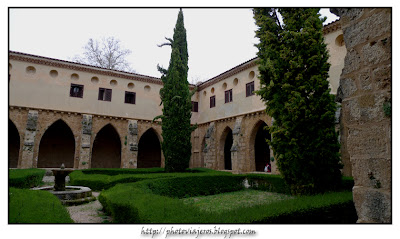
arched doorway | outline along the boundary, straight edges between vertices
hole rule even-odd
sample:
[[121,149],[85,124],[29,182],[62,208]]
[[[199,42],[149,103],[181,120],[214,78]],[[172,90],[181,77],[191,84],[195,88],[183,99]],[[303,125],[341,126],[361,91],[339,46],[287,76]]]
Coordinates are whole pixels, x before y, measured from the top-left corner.
[[40,168],[59,168],[63,163],[66,168],[74,168],[75,141],[74,136],[69,126],[62,120],[58,120],[49,127],[44,134],[41,139],[39,149],[39,153],[37,167]]
[[233,136],[232,131],[228,126],[224,131],[223,136],[225,135],[225,139],[224,137],[222,137],[223,139],[224,151],[224,169],[227,170],[232,170],[231,150],[231,149],[233,142]]
[[20,145],[20,138],[19,133],[14,123],[10,120],[9,119],[8,130],[8,158],[9,168],[17,168],[18,166],[19,153]]
[[263,172],[265,167],[267,163],[270,163],[270,151],[268,143],[267,144],[266,139],[270,139],[270,135],[267,130],[263,128],[267,126],[265,122],[261,122],[263,123],[259,124],[257,132],[255,138],[254,147],[255,167],[256,171],[258,171]]
[[138,155],[137,168],[146,168],[161,167],[161,149],[160,142],[157,135],[154,130],[150,128],[142,135],[139,141],[138,148]]
[[111,124],[108,124],[102,128],[97,134],[93,144],[91,163],[91,168],[121,168],[121,142],[119,136],[117,132]]

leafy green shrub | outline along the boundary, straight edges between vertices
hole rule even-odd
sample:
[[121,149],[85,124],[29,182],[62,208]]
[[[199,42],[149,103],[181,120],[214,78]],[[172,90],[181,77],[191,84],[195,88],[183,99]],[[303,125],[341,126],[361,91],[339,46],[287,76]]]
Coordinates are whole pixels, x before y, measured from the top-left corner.
[[166,171],[162,168],[144,168],[134,169],[114,168],[94,168],[92,169],[85,169],[80,171],[85,174],[101,174],[108,175],[113,176],[111,175],[130,174],[139,174],[158,173],[162,173]]
[[164,176],[157,174],[126,174],[111,175],[103,174],[86,174],[79,170],[75,170],[74,172],[70,174],[70,185],[81,186],[85,186],[90,188],[95,191],[98,191],[109,188],[117,184],[135,182],[151,178],[158,178]]
[[265,191],[281,193],[286,194],[290,194],[290,189],[280,175],[251,174],[247,174],[246,177],[248,180],[248,182],[252,189],[260,190]]
[[[281,175],[259,174],[247,174],[246,177],[248,180],[248,182],[252,189],[287,194],[291,194],[291,190],[290,188],[283,179]],[[336,191],[351,191],[354,185],[354,181],[352,177],[342,177],[342,181],[340,186],[336,188]]]
[[[107,189],[117,184],[135,182],[147,179],[163,178],[168,177],[178,177],[196,175],[229,175],[232,173],[226,172],[221,172],[208,169],[189,169],[184,172],[186,173],[167,173],[163,172],[159,169],[153,168],[155,169],[100,169],[80,170],[76,170],[70,174],[70,185],[77,185],[90,187],[92,190],[99,191],[103,189]],[[95,171],[99,174],[94,174]]]
[[38,186],[42,183],[43,175],[44,177],[46,171],[43,169],[32,168],[30,169],[9,169],[9,185],[10,187],[21,188],[29,188]]
[[355,209],[353,201],[348,201],[348,202],[333,204],[316,208],[310,208],[303,210],[299,210],[290,212],[275,216],[268,217],[253,223],[265,223],[288,224],[349,224],[356,223],[358,218]]
[[221,175],[213,176],[206,175],[202,176],[180,177],[159,179],[157,180],[153,180],[147,185],[152,191],[153,193],[164,196],[181,198],[186,197],[190,197],[202,195],[210,195],[217,194],[225,192],[230,192],[239,190],[243,189],[243,184],[244,176],[232,175]]
[[9,223],[73,223],[66,209],[58,198],[49,192],[45,191],[24,189],[20,189],[9,187]]
[[355,223],[354,217],[355,213],[354,205],[352,208],[352,192],[334,192],[321,195],[305,196],[255,206],[247,205],[243,205],[243,207],[217,213],[210,211],[202,211],[198,208],[189,204],[185,204],[182,200],[156,194],[152,190],[150,185],[154,183],[157,185],[159,180],[147,180],[139,182],[126,184],[120,184],[101,193],[99,199],[105,210],[113,216],[114,222],[119,223],[263,223],[267,222],[274,223],[299,223],[295,217],[292,222],[290,215],[301,219],[302,215],[311,215],[314,213],[321,216],[307,219],[307,223]]
[[313,224],[356,223],[357,219],[357,216],[352,198],[352,192],[347,191],[345,192],[333,192],[309,196],[303,196],[290,200],[275,203],[270,205],[270,211],[260,208],[259,211],[265,211],[264,217],[254,217],[252,223],[259,223],[300,224],[309,223]]
[[120,184],[105,191],[101,192],[98,198],[106,212],[112,215],[114,223],[144,223],[167,222],[172,222],[179,223],[180,216],[185,214],[185,210],[189,215],[193,211],[191,207],[186,205],[179,200],[154,194],[147,188],[147,180],[141,182],[126,184]]

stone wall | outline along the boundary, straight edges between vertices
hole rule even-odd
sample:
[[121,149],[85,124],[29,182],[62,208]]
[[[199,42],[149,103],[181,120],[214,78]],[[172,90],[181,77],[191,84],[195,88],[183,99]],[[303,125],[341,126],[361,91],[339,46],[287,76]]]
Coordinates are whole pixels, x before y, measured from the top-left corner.
[[[141,135],[151,128],[155,131],[160,142],[162,141],[160,125],[147,120],[138,120],[108,116],[84,114],[61,111],[38,109],[19,107],[9,107],[9,117],[11,121],[16,127],[18,131],[20,139],[20,146],[18,158],[18,168],[36,168],[38,160],[41,140],[47,129],[57,121],[62,120],[71,131],[74,136],[75,148],[73,168],[84,169],[91,167],[91,159],[94,142],[99,131],[107,125],[111,125],[116,131],[121,142],[121,168],[137,168],[137,161],[138,145]],[[164,158],[161,151],[161,166],[164,167]]]
[[[140,139],[149,129],[153,129],[161,143],[162,142],[161,131],[161,125],[150,121],[99,115],[84,114],[59,111],[18,107],[9,107],[9,118],[17,128],[20,139],[20,147],[18,159],[18,168],[25,168],[38,167],[39,153],[42,137],[52,125],[59,120],[65,123],[65,127],[70,129],[74,137],[75,146],[74,151],[73,168],[80,169],[91,168],[91,162],[93,151],[93,147],[96,137],[103,128],[110,125],[114,128],[121,142],[121,168],[137,168],[137,163]],[[227,131],[232,130],[233,143],[230,149],[232,165],[232,172],[239,173],[255,171],[255,142],[257,132],[262,124],[271,125],[273,120],[264,111],[260,111],[218,120],[200,125],[192,134],[192,156],[189,167],[204,167],[217,170],[224,170],[224,148]],[[275,160],[272,164],[272,173],[278,173]],[[161,167],[165,166],[164,157],[161,151]],[[272,149],[269,154],[273,156]]]
[[347,53],[345,60],[345,66],[341,75],[337,98],[342,104],[340,121],[341,125],[341,151],[343,160],[350,160],[352,167],[352,174],[356,183],[353,189],[353,196],[359,223],[392,223],[391,189],[392,185],[391,126],[391,98],[392,22],[391,8],[332,8],[331,11],[341,17],[341,21]]
[[[251,172],[256,171],[254,150],[257,131],[262,123],[263,122],[267,125],[272,125],[272,118],[265,113],[265,110],[223,119],[222,119],[199,125],[195,132],[192,133],[192,154],[191,167],[198,167],[202,165],[207,168],[218,170],[224,170],[224,151],[225,141],[228,131],[232,130],[233,139],[233,143],[231,148],[232,172],[236,173]],[[273,161],[271,166],[273,175],[279,173],[276,165],[276,161]],[[273,156],[272,150],[270,150],[270,155]]]

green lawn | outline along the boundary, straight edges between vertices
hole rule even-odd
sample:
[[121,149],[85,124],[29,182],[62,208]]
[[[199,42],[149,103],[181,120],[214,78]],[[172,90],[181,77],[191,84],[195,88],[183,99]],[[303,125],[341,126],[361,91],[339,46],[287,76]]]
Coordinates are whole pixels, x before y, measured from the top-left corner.
[[217,213],[232,210],[243,207],[249,207],[263,204],[263,205],[282,200],[294,198],[294,197],[288,195],[270,192],[254,190],[247,189],[239,191],[207,196],[202,196],[180,199],[186,204],[192,205],[201,209],[199,210],[216,212]]

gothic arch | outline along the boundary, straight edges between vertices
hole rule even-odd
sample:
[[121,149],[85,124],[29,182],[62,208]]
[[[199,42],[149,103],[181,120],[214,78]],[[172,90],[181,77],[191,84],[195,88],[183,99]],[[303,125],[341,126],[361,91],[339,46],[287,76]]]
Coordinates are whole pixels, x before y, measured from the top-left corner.
[[223,163],[221,168],[225,170],[232,170],[232,165],[231,150],[230,152],[233,142],[233,137],[232,130],[228,125],[223,131],[220,138],[220,151],[223,155],[223,157],[221,159]]
[[100,129],[95,138],[93,144],[92,151],[91,164],[91,168],[121,168],[121,142],[120,137],[117,131],[112,124],[107,124]]
[[161,146],[160,142],[160,137],[157,133],[155,129],[151,128],[149,128],[142,134],[139,140],[138,147],[137,168],[146,168],[161,167],[162,161]]
[[147,125],[143,130],[143,131],[141,129],[141,132],[144,132],[144,133],[139,135],[138,137],[138,141],[140,141],[141,137],[149,130],[152,130],[156,135],[160,143],[163,141],[162,134],[161,136],[162,132],[162,131],[161,127],[153,127],[149,125]]
[[45,131],[40,140],[38,157],[37,168],[59,168],[63,163],[66,168],[74,168],[75,142],[74,134],[71,129],[63,119],[58,119],[49,127]]
[[43,134],[39,135],[40,139],[41,141],[41,139],[44,135],[46,131],[58,121],[62,121],[70,130],[75,138],[76,134],[70,124],[65,118],[58,117],[56,118],[47,124],[46,127],[43,128],[45,132],[42,131],[41,133]]
[[18,166],[19,155],[20,147],[20,138],[21,138],[18,130],[15,124],[9,119],[8,128],[8,162],[9,168],[17,168]]
[[267,163],[270,163],[270,157],[271,155],[269,146],[265,139],[272,139],[268,131],[264,129],[267,125],[263,120],[259,120],[254,126],[252,130],[250,135],[249,150],[249,157],[251,161],[250,163],[251,171],[258,171],[263,172],[265,167]]

